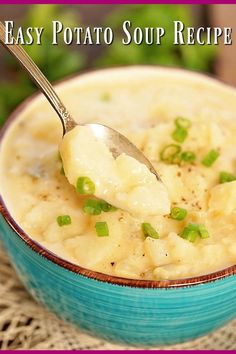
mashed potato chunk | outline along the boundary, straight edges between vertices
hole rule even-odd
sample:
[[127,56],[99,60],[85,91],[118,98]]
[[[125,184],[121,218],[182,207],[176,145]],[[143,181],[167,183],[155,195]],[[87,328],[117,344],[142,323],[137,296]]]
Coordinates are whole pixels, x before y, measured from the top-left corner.
[[212,189],[210,193],[209,208],[212,212],[213,211],[217,212],[223,215],[225,214],[229,214],[235,211],[236,211],[236,181],[231,181],[233,182],[230,182],[218,185],[213,188]]

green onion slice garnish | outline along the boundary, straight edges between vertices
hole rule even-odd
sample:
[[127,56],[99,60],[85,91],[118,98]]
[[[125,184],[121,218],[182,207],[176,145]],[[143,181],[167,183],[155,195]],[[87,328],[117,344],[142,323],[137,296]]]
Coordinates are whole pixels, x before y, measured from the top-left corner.
[[160,153],[160,157],[161,161],[168,163],[177,163],[175,162],[181,150],[181,147],[178,145],[174,144],[170,144],[163,148],[163,149]]
[[150,237],[156,239],[160,238],[159,237],[159,236],[158,232],[154,229],[150,223],[142,223],[142,230],[145,237]]
[[80,177],[77,179],[76,188],[77,192],[82,195],[90,195],[95,193],[95,185],[91,180],[89,177]]
[[83,209],[84,212],[90,215],[97,215],[101,214],[102,210],[104,212],[112,212],[117,210],[117,208],[115,207],[103,200],[101,200],[90,198],[92,199],[87,199],[84,204]]
[[188,119],[180,117],[179,117],[175,119],[175,124],[176,128],[172,134],[172,138],[177,142],[179,143],[183,143],[187,137],[188,135],[188,129],[189,129],[191,125],[191,121]]
[[171,210],[171,211],[170,215],[172,219],[180,221],[184,219],[187,215],[187,210],[183,208],[175,207],[174,206]]
[[181,127],[177,127],[172,134],[173,135],[171,135],[174,140],[181,144],[181,142],[182,144],[187,137],[188,135],[188,133],[187,129]]
[[191,242],[195,242],[197,238],[199,235],[198,229],[198,225],[197,224],[189,223],[184,229],[180,235],[183,238]]
[[180,157],[182,161],[188,162],[192,162],[196,160],[196,154],[193,152],[189,151],[186,151],[182,152]]
[[205,226],[200,224],[199,226],[199,230],[200,238],[204,239],[209,238],[209,233],[206,229]]
[[191,121],[188,119],[180,117],[179,117],[175,119],[175,124],[177,127],[181,127],[186,129],[190,128],[191,124]]
[[110,236],[109,235],[109,229],[107,223],[108,222],[96,222],[95,227],[97,235],[97,236],[102,237]]
[[102,211],[102,208],[99,200],[95,199],[87,199],[84,204],[83,209],[83,210],[86,214],[93,215],[100,215]]
[[188,135],[188,131],[187,129],[180,126],[177,126],[173,133],[172,132],[172,137],[175,141],[179,143],[183,143],[187,137]]
[[61,215],[57,217],[57,222],[60,227],[67,225],[70,225],[72,221],[71,222],[71,217],[68,215]]
[[220,154],[219,153],[217,150],[212,150],[210,151],[209,151],[207,155],[203,158],[202,163],[203,165],[207,167],[211,167],[215,161],[216,161]]
[[198,236],[198,232],[194,230],[184,229],[184,230],[181,235],[181,237],[188,241],[193,243],[194,242],[195,242]]
[[220,173],[219,179],[220,183],[222,183],[231,182],[236,180],[236,175],[234,175],[234,174],[223,171],[221,172]]
[[195,242],[198,237],[205,239],[209,237],[209,234],[204,225],[199,224],[189,223],[184,229],[180,235],[183,238],[191,242]]

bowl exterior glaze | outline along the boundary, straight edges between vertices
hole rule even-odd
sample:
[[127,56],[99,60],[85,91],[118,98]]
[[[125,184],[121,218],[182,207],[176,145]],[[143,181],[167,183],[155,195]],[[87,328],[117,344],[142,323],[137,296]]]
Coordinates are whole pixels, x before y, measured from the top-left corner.
[[236,276],[232,275],[218,280],[202,284],[176,288],[139,288],[117,285],[96,280],[70,271],[54,263],[30,248],[8,224],[1,214],[0,219],[0,232],[4,246],[8,252],[12,263],[20,279],[31,294],[37,301],[62,318],[76,325],[85,332],[102,338],[109,341],[118,342],[136,346],[157,346],[178,343],[194,339],[200,336],[205,335],[223,325],[236,316]]

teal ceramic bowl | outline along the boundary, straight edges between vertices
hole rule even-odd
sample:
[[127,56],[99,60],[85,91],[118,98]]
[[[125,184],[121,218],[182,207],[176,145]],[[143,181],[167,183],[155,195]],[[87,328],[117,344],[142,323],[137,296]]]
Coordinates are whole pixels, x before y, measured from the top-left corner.
[[[166,345],[188,341],[207,334],[224,325],[236,316],[236,266],[231,267],[208,275],[181,280],[159,281],[133,280],[106,275],[80,267],[62,259],[44,248],[28,236],[12,218],[1,196],[0,203],[0,233],[3,244],[20,279],[35,300],[65,320],[74,324],[87,333],[109,341],[141,347]],[[28,101],[12,115],[1,132],[1,141],[3,140],[8,128],[29,101]]]

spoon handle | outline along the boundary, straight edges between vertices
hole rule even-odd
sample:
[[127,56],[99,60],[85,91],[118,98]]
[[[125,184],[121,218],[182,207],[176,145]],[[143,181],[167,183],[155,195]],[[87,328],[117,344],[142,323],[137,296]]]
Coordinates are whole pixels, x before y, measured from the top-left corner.
[[26,52],[20,45],[15,43],[14,37],[12,37],[14,44],[5,44],[5,27],[0,20],[0,41],[4,46],[19,62],[28,73],[41,91],[47,98],[58,115],[62,123],[63,127],[63,135],[68,131],[75,127],[77,124],[73,119],[62,102],[61,101],[50,83],[38,67]]

